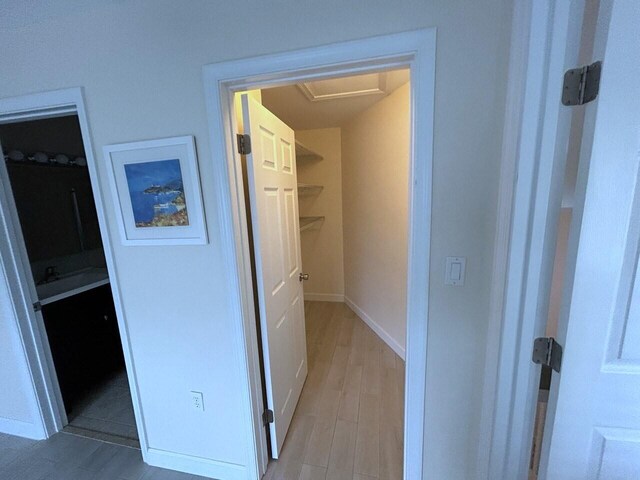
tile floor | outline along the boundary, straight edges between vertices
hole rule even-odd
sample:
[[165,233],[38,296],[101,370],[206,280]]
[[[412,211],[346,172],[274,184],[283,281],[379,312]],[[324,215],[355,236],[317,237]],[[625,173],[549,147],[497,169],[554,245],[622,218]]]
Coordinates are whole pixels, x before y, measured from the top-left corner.
[[129,386],[125,370],[121,370],[91,392],[75,406],[68,416],[70,426],[79,428],[93,432],[100,432],[130,440],[138,440],[138,436]]
[[305,302],[308,366],[308,376],[279,460],[270,463],[264,480],[398,480],[402,479],[404,406],[404,362],[351,310],[344,303]]
[[36,441],[0,434],[0,479],[5,480],[193,480],[205,478],[148,466],[144,464],[139,450],[60,432],[47,440]]
[[[308,377],[279,460],[271,463],[263,480],[398,480],[402,478],[403,434],[404,363],[370,328],[343,303],[305,302],[309,370]],[[0,480],[192,480],[204,478],[144,465],[139,450],[61,432],[44,441],[36,441],[0,434]],[[94,413],[99,409],[95,404],[92,411],[89,405],[81,416],[88,418],[106,418],[125,425],[129,420],[128,415],[115,408],[107,415]],[[117,390],[125,386],[121,378],[113,381],[102,398],[121,398]]]

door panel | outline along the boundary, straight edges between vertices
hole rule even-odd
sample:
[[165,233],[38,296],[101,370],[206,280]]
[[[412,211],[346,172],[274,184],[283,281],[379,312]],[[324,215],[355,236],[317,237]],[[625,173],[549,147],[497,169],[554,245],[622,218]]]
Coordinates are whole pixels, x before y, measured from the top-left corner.
[[588,106],[580,168],[589,175],[583,175],[584,204],[581,223],[572,234],[575,251],[575,270],[570,298],[566,338],[560,338],[565,344],[562,369],[551,390],[550,405],[557,404],[554,417],[548,420],[547,430],[550,434],[550,452],[543,478],[554,480],[591,479],[622,480],[640,478],[640,283],[638,262],[640,250],[640,154],[640,83],[626,80],[640,76],[640,63],[632,59],[640,58],[640,38],[637,27],[640,23],[640,3],[621,0],[602,2],[598,20],[596,54],[604,63],[598,100]]
[[[640,373],[640,281],[637,281],[640,267],[638,263],[638,245],[628,245],[629,254],[625,260],[626,265],[636,265],[633,275],[627,278],[623,278],[621,284],[621,293],[612,322],[612,331],[608,347],[607,367],[614,368],[626,366]],[[638,240],[632,237],[632,240]]]
[[296,215],[296,192],[290,189],[284,191],[285,203],[285,208],[286,230],[288,261],[287,265],[288,269],[288,276],[291,278],[295,273],[299,271],[298,258],[296,247],[298,243]]
[[278,458],[307,374],[307,360],[302,285],[299,279],[301,263],[294,134],[292,130],[255,100],[243,94],[242,101],[245,130],[251,137],[252,151],[247,157],[247,168],[256,264],[260,317],[268,408],[274,412],[274,422],[270,424],[272,456]]

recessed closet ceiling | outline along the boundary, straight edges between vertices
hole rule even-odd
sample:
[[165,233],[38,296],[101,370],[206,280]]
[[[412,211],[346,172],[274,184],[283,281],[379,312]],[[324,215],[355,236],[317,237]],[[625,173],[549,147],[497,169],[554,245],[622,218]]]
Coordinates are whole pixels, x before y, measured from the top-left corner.
[[262,102],[264,106],[295,130],[335,127],[339,127],[350,118],[367,109],[390,94],[399,87],[409,81],[409,69],[405,69],[378,73],[338,78],[262,90]]

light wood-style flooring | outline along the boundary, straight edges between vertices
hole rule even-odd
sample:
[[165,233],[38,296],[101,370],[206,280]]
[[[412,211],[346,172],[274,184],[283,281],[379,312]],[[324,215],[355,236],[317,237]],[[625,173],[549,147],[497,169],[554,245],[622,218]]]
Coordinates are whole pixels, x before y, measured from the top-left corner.
[[307,379],[279,459],[270,463],[264,480],[400,480],[402,476],[403,449],[404,362],[351,310],[344,303],[305,302],[307,345],[309,368]]

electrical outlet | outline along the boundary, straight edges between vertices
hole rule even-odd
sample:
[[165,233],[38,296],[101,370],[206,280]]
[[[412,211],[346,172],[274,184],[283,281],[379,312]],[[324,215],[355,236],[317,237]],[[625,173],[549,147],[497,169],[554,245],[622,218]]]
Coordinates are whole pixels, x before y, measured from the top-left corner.
[[202,392],[192,391],[191,392],[191,399],[192,407],[196,410],[200,411],[204,411],[203,395]]

